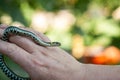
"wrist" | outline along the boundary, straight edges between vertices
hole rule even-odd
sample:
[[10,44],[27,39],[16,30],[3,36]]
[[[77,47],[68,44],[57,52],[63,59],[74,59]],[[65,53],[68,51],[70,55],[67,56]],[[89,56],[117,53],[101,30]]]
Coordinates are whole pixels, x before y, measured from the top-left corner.
[[[82,79],[80,78],[79,80],[120,80],[120,75],[119,77],[120,70],[120,66],[119,65],[115,66],[114,64],[114,66],[110,65],[101,65],[87,64],[83,64],[83,68],[82,66],[83,71],[81,72],[85,71],[84,72]],[[75,79],[77,80],[79,79]]]
[[73,71],[73,75],[70,77],[72,77],[71,80],[84,80],[86,75],[86,64],[84,64],[80,63],[78,67],[77,66],[76,70]]

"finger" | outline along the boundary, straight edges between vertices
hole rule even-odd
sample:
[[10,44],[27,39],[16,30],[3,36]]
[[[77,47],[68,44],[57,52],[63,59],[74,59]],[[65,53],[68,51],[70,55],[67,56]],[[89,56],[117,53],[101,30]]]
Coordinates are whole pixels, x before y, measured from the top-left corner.
[[[25,37],[25,36],[12,36],[12,37],[10,37],[10,39],[9,39],[12,43],[14,43],[27,51],[27,52],[29,52],[29,53],[34,53],[37,52],[39,50],[41,51],[41,50],[44,50],[42,46],[38,45],[34,42],[34,40],[30,39],[31,38]],[[30,30],[31,29],[23,28],[23,29],[34,33],[34,34],[36,34],[36,37],[39,37],[39,39],[41,39],[41,33],[39,34],[39,36],[36,33],[38,32],[35,33],[35,31],[34,30]],[[47,39],[44,39],[45,40],[49,41]],[[43,36],[43,35],[42,35]],[[42,39],[43,40],[43,39]]]
[[38,50],[38,45],[34,42],[28,38],[23,37],[19,36],[13,36],[11,37],[10,37],[9,41],[16,44],[17,45],[28,52],[32,54],[33,53],[37,52]]
[[2,37],[4,30],[9,26],[5,24],[4,24],[0,24],[0,38]]
[[[31,40],[31,39],[23,37],[17,36],[11,36],[9,39],[10,42],[14,43],[24,49],[28,52],[31,53],[35,53],[33,52],[37,51],[38,47],[37,49],[38,45],[36,45],[36,43]],[[0,29],[0,37],[1,37],[5,29]]]
[[3,29],[7,28],[9,26],[5,24],[0,24],[0,28]]
[[2,29],[0,29],[0,39],[2,37],[4,30]]
[[[22,66],[27,66],[27,64],[29,65],[29,56],[31,55],[28,53],[26,51],[15,45],[15,44],[13,44],[0,40],[0,53],[4,54],[4,55],[6,55],[11,58],[11,59],[20,65]],[[26,64],[26,63],[28,63]],[[24,62],[23,62],[24,61]]]
[[44,41],[49,42],[50,42],[50,39],[42,33],[38,32],[33,29],[29,28],[26,28],[22,26],[20,26],[20,28],[34,33]]
[[[36,34],[43,40],[47,42],[50,42],[49,38],[47,37],[43,34],[34,30],[30,28],[26,28],[23,26],[18,26],[22,29],[27,30],[32,32]],[[5,29],[10,26],[7,25],[5,24],[0,24],[0,28],[3,29]]]

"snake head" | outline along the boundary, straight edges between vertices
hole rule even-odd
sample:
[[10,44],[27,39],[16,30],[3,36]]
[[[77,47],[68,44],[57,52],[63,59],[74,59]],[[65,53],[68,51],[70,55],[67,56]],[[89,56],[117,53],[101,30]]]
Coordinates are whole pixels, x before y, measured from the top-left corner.
[[57,42],[53,42],[52,41],[51,46],[61,46],[61,43]]

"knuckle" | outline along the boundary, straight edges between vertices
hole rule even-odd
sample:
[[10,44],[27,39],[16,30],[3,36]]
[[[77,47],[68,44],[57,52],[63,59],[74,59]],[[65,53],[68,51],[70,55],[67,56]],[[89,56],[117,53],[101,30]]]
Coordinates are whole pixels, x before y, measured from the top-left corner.
[[16,53],[14,52],[18,51],[18,47],[14,44],[8,44],[6,47],[7,54],[8,53]]

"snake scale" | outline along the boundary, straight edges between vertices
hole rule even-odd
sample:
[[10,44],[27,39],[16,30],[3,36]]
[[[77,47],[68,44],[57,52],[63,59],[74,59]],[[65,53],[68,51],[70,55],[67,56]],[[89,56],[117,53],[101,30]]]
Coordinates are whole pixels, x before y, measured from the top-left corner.
[[[12,35],[17,35],[22,36],[29,37],[37,44],[41,46],[48,47],[56,46],[60,46],[61,44],[58,42],[46,42],[39,38],[38,36],[31,32],[26,30],[24,30],[14,26],[9,26],[9,27],[5,29],[1,39],[4,41],[9,41],[9,37]],[[12,80],[32,80],[28,77],[22,77],[16,74],[8,67],[7,66],[5,62],[4,61],[4,57],[0,52],[0,67],[1,69],[6,75],[8,77]]]

